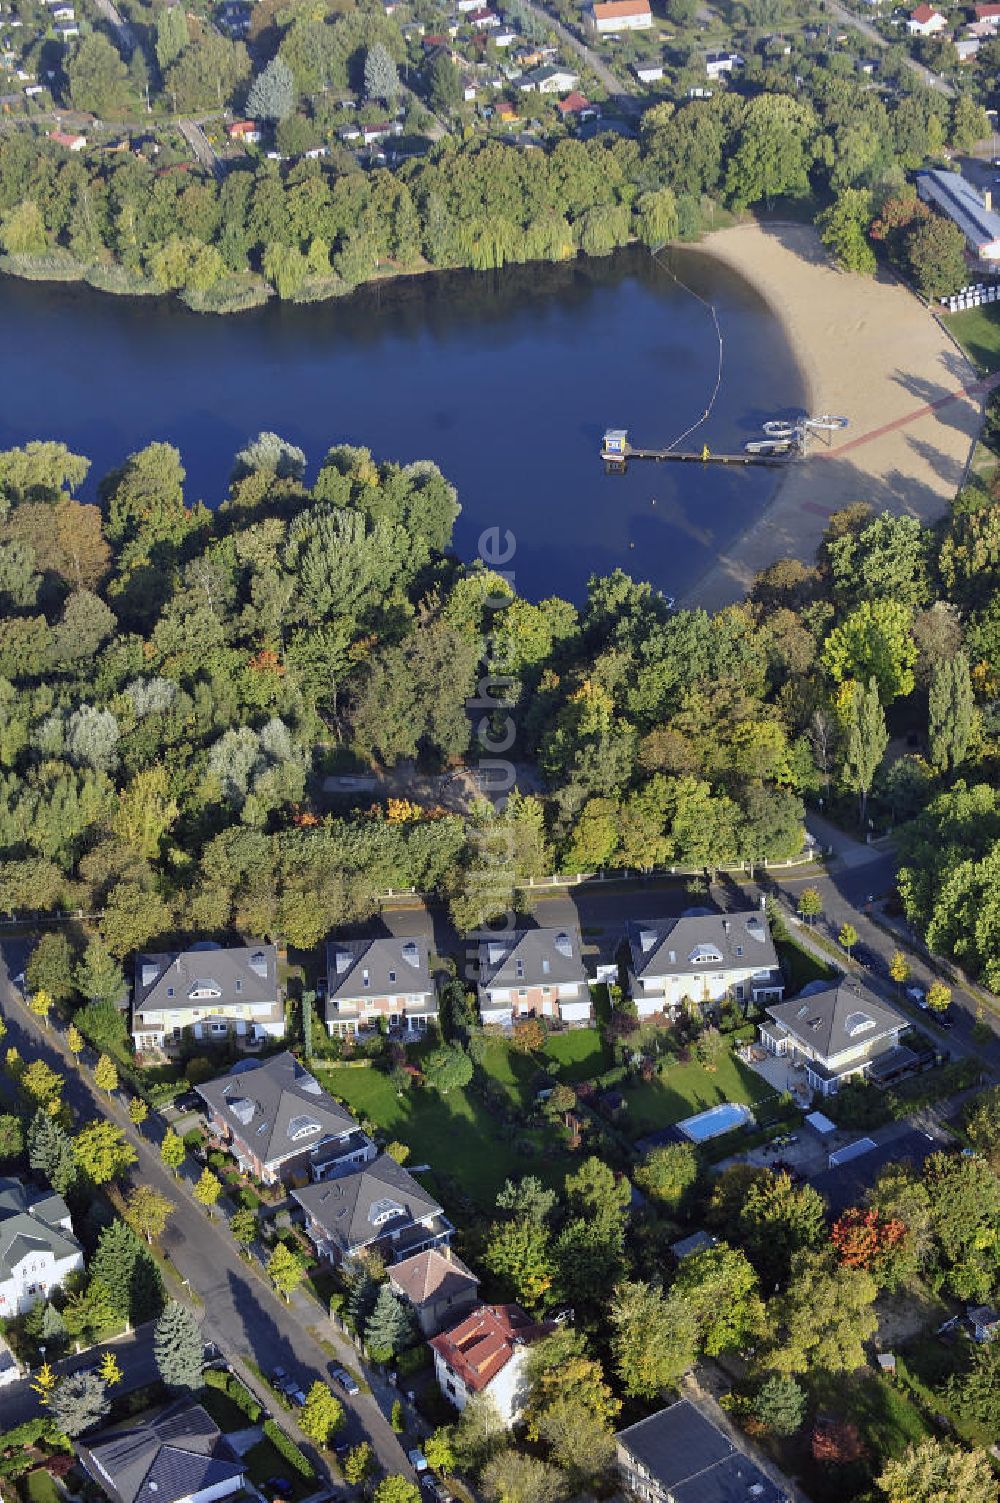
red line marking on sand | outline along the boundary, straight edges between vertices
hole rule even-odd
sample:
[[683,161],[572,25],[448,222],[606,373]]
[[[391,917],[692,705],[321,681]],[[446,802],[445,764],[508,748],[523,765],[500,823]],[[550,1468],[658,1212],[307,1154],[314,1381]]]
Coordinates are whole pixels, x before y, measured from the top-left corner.
[[835,508],[812,501],[806,501],[802,503],[801,509],[815,514],[827,519],[832,515]]
[[836,459],[861,446],[921,419],[949,404],[968,396],[981,396],[1000,385],[1000,372],[968,384],[944,395],[875,429],[851,439],[837,448],[817,456],[824,459]]

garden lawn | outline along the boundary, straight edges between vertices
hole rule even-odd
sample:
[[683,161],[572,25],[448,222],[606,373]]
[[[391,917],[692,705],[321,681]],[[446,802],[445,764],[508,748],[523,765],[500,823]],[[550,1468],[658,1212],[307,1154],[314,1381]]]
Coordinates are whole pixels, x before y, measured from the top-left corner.
[[515,1106],[524,1111],[529,1109],[534,1098],[534,1084],[539,1072],[539,1065],[532,1056],[519,1053],[504,1040],[498,1038],[487,1041],[481,1067],[507,1094]]
[[808,1494],[819,1503],[844,1503],[847,1499],[872,1497],[872,1483],[888,1459],[902,1455],[909,1444],[917,1444],[935,1432],[906,1393],[886,1379],[870,1374],[818,1374],[807,1382],[810,1412],[833,1416],[855,1423],[866,1454],[861,1461],[843,1466],[818,1465],[812,1458],[808,1446],[809,1429],[788,1447],[798,1450],[798,1464],[789,1468],[799,1475]]
[[26,1503],[63,1503],[63,1497],[49,1472],[41,1468],[30,1473],[21,1481],[19,1489]]
[[542,1053],[561,1082],[573,1085],[593,1078],[611,1068],[613,1060],[610,1050],[606,1048],[599,1030],[595,1028],[582,1028],[549,1035]]
[[269,1478],[277,1476],[284,1477],[291,1485],[293,1503],[316,1491],[317,1483],[315,1479],[307,1480],[282,1456],[272,1442],[265,1436],[244,1455],[249,1479],[260,1487],[268,1482]]
[[[502,1125],[469,1090],[454,1090],[443,1096],[429,1088],[416,1087],[400,1097],[388,1077],[379,1070],[324,1066],[314,1060],[314,1070],[325,1088],[343,1101],[356,1117],[370,1119],[378,1128],[411,1147],[411,1164],[427,1164],[458,1181],[466,1193],[484,1208],[491,1207],[507,1178],[533,1173],[551,1185],[560,1183],[569,1166],[568,1159],[550,1133],[521,1133],[535,1143],[538,1151],[531,1155],[519,1153],[502,1137]],[[517,1067],[510,1065],[511,1076],[517,1079]]]
[[770,1097],[774,1105],[778,1104],[773,1087],[761,1076],[739,1061],[728,1048],[719,1058],[715,1070],[709,1071],[693,1059],[687,1063],[672,1062],[652,1082],[638,1081],[619,1087],[627,1106],[626,1119],[621,1125],[633,1139],[668,1126],[722,1102],[743,1103],[751,1106]]
[[975,309],[971,309],[943,317],[943,323],[981,372],[988,373],[1000,370],[1000,311],[995,304]]

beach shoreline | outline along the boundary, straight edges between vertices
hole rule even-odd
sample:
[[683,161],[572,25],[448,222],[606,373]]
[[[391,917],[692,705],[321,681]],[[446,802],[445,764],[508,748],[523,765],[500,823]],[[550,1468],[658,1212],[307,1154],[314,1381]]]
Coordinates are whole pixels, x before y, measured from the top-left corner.
[[829,259],[813,227],[801,224],[749,222],[711,233],[696,246],[742,276],[766,302],[781,325],[800,372],[809,412],[846,415],[850,427],[833,436],[829,448],[819,439],[808,459],[795,462],[780,480],[767,507],[725,549],[684,595],[681,604],[716,609],[743,598],[755,574],[780,558],[793,557],[811,563],[831,513],[856,501],[868,501],[874,510],[913,515],[927,523],[939,517],[962,482],[982,420],[982,397],[963,388],[976,384],[977,373],[926,308],[900,283],[887,277],[865,278],[838,270]]

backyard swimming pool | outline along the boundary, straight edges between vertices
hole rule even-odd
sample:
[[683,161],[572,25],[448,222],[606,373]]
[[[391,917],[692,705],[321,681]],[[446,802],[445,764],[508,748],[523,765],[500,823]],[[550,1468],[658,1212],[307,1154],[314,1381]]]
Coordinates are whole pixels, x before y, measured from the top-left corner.
[[755,1119],[751,1110],[744,1104],[722,1103],[716,1106],[677,1123],[677,1127],[687,1138],[696,1143],[701,1143],[746,1124],[753,1124]]

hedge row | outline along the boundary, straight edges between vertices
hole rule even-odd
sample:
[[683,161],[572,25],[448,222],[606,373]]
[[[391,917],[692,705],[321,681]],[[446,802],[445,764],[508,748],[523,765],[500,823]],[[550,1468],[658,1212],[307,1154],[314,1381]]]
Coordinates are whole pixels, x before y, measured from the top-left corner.
[[207,1368],[202,1375],[206,1386],[217,1389],[225,1393],[231,1400],[247,1417],[251,1424],[259,1423],[263,1411],[261,1405],[247,1388],[235,1375],[218,1369]]
[[316,1476],[313,1466],[301,1450],[275,1420],[269,1419],[264,1422],[263,1428],[264,1434],[272,1443],[284,1459],[308,1481]]

